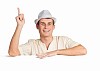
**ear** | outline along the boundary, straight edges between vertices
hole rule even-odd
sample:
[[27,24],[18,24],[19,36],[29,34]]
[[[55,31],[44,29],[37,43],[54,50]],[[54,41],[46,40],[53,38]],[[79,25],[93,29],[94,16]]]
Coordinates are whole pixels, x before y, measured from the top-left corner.
[[55,24],[53,27],[53,31],[55,28]]
[[39,25],[40,24],[36,24],[36,28],[38,29]]

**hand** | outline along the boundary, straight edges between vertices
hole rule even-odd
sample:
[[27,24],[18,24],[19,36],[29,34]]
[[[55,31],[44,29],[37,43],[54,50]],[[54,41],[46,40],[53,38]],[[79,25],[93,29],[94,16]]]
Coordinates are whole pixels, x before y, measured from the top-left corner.
[[18,8],[17,7],[18,11],[18,16],[16,18],[17,25],[19,25],[23,26],[25,22],[24,15],[25,14],[20,14],[20,9]]
[[57,50],[49,52],[46,53],[36,54],[37,57],[41,59],[47,57],[49,57],[57,55]]

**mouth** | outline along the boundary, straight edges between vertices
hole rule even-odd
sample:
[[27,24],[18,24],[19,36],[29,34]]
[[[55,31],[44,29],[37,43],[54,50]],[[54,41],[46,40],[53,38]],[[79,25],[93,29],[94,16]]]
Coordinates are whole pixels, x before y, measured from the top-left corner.
[[43,32],[49,32],[51,30],[43,30]]

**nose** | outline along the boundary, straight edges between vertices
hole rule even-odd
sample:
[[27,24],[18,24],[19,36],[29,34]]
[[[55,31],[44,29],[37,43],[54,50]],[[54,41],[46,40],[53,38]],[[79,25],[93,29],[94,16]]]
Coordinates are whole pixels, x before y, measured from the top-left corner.
[[48,25],[46,23],[45,28],[48,28]]

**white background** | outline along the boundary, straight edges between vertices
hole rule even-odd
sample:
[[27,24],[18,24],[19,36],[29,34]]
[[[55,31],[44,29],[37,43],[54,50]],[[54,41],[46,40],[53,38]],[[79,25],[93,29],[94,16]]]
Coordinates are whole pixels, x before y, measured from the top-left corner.
[[[15,70],[18,71],[22,70],[29,71],[35,71],[33,70],[40,71],[47,71],[47,70],[51,71],[55,70],[62,71],[85,71],[89,70],[98,71],[100,70],[99,66],[100,64],[99,58],[100,60],[100,50],[99,52],[100,47],[99,42],[100,44],[100,31],[99,33],[100,27],[99,28],[100,20],[100,4],[99,0],[0,0],[0,71],[2,70],[5,71],[9,70],[11,71]],[[19,7],[21,11],[21,13],[24,13],[25,17],[25,24],[22,31],[20,39],[20,44],[27,42],[29,38],[30,39],[39,38],[39,34],[37,29],[36,29],[34,21],[37,17],[40,11],[46,9],[50,11],[53,16],[57,18],[57,22],[55,23],[56,27],[53,33],[54,37],[56,35],[63,36],[67,36],[80,43],[85,46],[88,52],[87,55],[83,56],[56,56],[43,59],[42,60],[37,58],[34,56],[30,56],[12,57],[8,57],[8,49],[11,38],[15,30],[16,26],[16,22],[15,18],[18,14],[17,9],[17,7]]]

